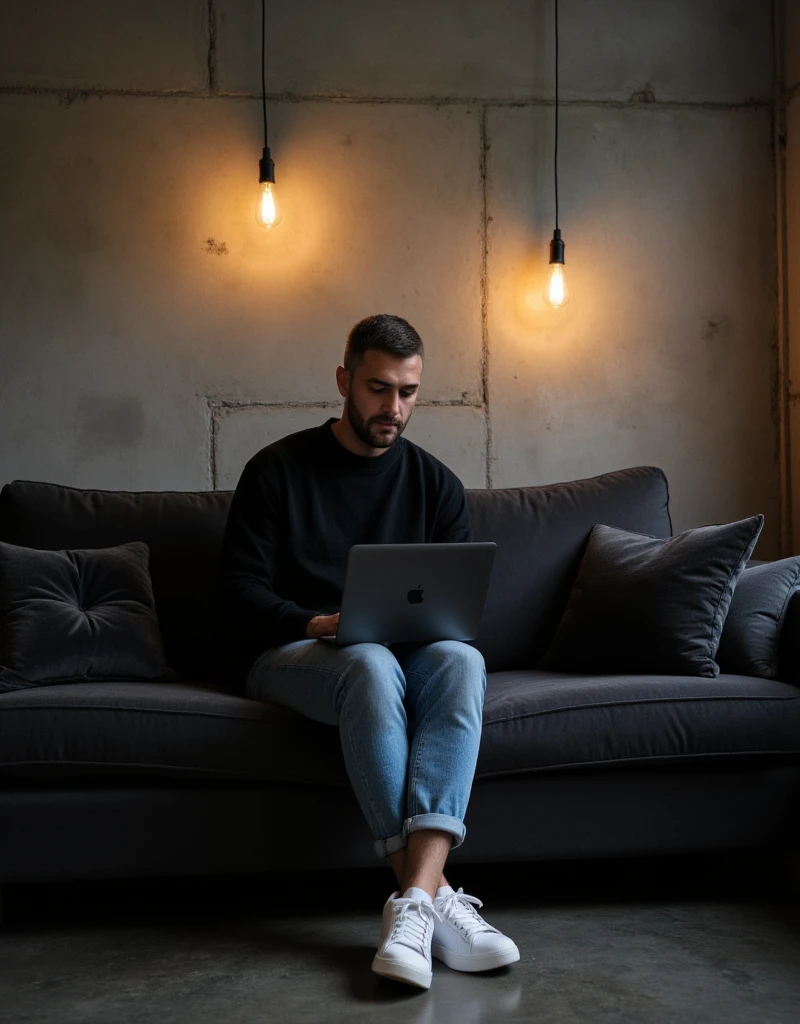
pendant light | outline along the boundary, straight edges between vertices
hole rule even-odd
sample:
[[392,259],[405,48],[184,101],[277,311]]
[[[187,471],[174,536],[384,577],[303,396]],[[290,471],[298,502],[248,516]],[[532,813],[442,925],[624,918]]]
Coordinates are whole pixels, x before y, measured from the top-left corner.
[[557,169],[558,151],[558,0],[554,0],[555,16],[555,141],[554,164],[555,204],[555,228],[553,237],[550,243],[550,259],[548,276],[544,296],[545,302],[554,309],[559,309],[569,301],[569,293],[565,273],[564,244],[558,224],[558,173]]
[[281,213],[276,199],[274,165],[268,146],[265,77],[265,0],[261,1],[262,20],[261,31],[261,63],[262,103],[264,134],[264,145],[262,157],[259,163],[259,186],[258,199],[256,207],[256,222],[267,230],[280,223]]

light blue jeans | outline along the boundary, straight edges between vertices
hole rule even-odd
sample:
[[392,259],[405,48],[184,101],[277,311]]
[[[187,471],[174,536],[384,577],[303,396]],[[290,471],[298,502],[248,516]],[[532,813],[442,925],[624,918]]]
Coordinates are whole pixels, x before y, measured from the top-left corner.
[[383,858],[406,846],[409,833],[421,829],[440,829],[453,835],[452,849],[462,844],[466,831],[463,821],[469,799],[480,743],[486,676],[483,657],[474,647],[459,641],[441,641],[423,645],[362,643],[341,647],[308,638],[267,650],[256,659],[246,677],[246,693],[251,699],[283,705],[317,721],[338,726],[346,769],[357,799],[373,835],[375,853]]

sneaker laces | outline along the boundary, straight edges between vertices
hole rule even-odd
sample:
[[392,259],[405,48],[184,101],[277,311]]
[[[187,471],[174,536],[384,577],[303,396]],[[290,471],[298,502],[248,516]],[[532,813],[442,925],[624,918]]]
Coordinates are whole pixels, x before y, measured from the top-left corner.
[[477,912],[473,904],[482,907],[482,901],[475,897],[464,893],[462,886],[457,891],[445,895],[437,900],[443,915],[463,931],[466,937],[471,940],[475,935],[482,931],[499,933],[498,929],[488,924]]
[[411,897],[399,897],[394,900],[395,910],[388,942],[398,941],[408,946],[421,955],[426,957],[426,937],[435,917],[441,919],[441,915],[431,902],[415,899]]

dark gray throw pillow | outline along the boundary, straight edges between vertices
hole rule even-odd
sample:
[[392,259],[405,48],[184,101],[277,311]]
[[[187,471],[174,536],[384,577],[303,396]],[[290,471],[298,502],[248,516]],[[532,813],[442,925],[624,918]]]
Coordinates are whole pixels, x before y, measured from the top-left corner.
[[745,568],[738,580],[723,629],[717,657],[722,672],[757,676],[769,679],[779,679],[780,639],[791,596],[800,588],[800,557],[796,556],[769,563]]
[[100,680],[176,680],[176,673],[166,665],[149,570],[149,545],[139,540],[109,548],[49,551],[0,542],[0,692],[50,684]]
[[763,526],[764,517],[759,515],[735,523],[700,527],[665,539],[633,533],[599,524],[593,528],[570,598],[553,641],[538,665],[539,669],[596,672],[659,673],[716,677],[720,670],[715,657],[735,586]]

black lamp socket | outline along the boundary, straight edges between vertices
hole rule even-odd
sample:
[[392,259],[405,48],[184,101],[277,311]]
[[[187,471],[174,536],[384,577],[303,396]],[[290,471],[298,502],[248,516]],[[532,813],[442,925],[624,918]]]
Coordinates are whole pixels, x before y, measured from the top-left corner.
[[269,147],[263,148],[263,155],[259,162],[259,183],[270,182],[275,183],[274,163],[270,156]]
[[560,229],[555,229],[553,238],[550,243],[550,263],[556,263],[565,264],[565,244],[562,239]]

